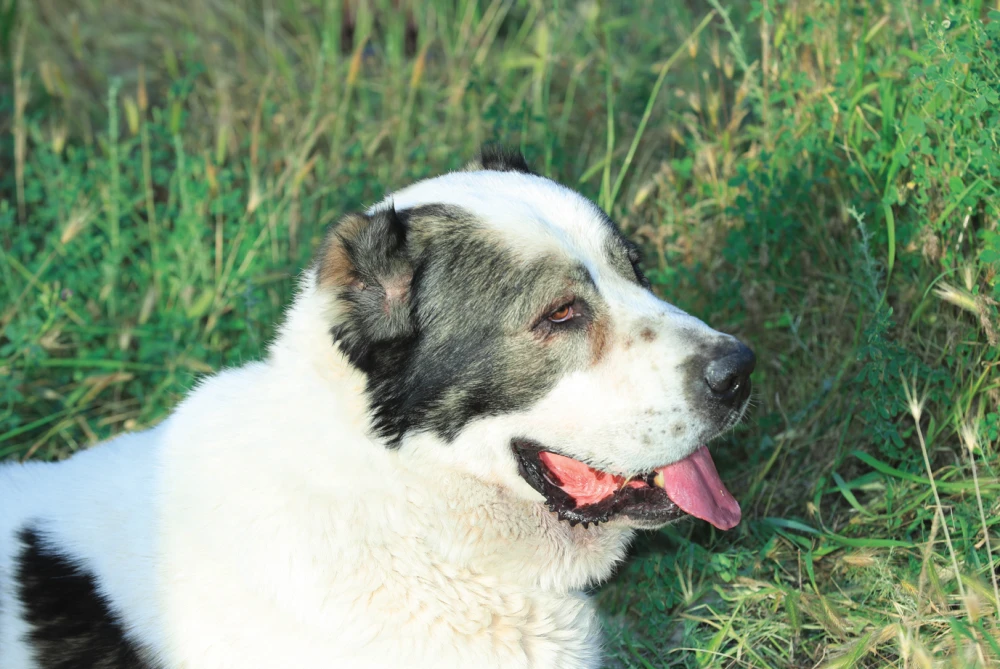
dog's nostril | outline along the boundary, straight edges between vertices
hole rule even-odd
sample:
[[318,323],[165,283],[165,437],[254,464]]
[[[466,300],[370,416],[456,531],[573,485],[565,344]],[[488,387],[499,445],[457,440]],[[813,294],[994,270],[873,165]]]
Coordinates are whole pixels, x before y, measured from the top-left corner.
[[734,385],[739,384],[734,370],[727,364],[723,361],[715,361],[707,367],[705,379],[710,389],[717,394],[722,394],[728,392]]
[[756,362],[754,353],[747,347],[741,343],[737,342],[736,347],[709,363],[705,370],[705,381],[711,391],[716,395],[730,397],[735,397],[748,382]]

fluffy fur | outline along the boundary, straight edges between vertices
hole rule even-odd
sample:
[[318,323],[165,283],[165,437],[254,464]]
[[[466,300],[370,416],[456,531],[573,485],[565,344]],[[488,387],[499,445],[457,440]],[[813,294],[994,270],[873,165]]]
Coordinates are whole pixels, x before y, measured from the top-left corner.
[[[367,667],[586,668],[600,665],[598,622],[583,589],[608,577],[641,522],[623,518],[587,527],[560,521],[518,471],[511,440],[529,438],[599,468],[628,476],[679,460],[730,424],[742,408],[721,410],[692,393],[691,361],[733,341],[652,295],[635,265],[634,249],[596,205],[552,181],[529,173],[517,154],[488,153],[466,171],[444,175],[407,188],[336,227],[303,279],[266,359],[205,378],[163,423],[145,432],[121,436],[55,464],[36,462],[0,467],[0,667],[30,669],[48,666],[177,669]],[[576,305],[576,321],[556,326],[544,315],[567,300]],[[66,591],[56,581],[60,574],[80,586]]]

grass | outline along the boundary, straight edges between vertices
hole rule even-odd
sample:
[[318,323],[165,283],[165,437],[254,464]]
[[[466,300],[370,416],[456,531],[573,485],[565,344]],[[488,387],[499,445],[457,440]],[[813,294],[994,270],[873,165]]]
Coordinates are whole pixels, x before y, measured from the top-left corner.
[[521,146],[538,170],[579,188],[606,207],[645,248],[651,277],[663,296],[754,345],[760,360],[752,419],[720,443],[719,464],[746,512],[740,529],[722,536],[702,524],[679,525],[641,539],[630,562],[597,594],[607,624],[608,667],[974,667],[1000,664],[1000,407],[1000,280],[1000,4],[978,0],[955,4],[933,0],[789,0],[657,2],[427,1],[411,22],[387,0],[365,2],[349,26],[335,1],[0,0],[0,421],[0,458],[60,458],[123,430],[142,428],[162,418],[201,374],[258,357],[325,225],[392,188],[461,164],[488,138]]

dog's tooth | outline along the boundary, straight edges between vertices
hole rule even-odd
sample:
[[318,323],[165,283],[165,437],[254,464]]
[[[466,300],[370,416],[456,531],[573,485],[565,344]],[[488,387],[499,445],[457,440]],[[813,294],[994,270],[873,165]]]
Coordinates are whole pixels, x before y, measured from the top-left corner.
[[657,471],[653,479],[653,483],[658,487],[665,488],[665,483],[663,475],[661,472]]

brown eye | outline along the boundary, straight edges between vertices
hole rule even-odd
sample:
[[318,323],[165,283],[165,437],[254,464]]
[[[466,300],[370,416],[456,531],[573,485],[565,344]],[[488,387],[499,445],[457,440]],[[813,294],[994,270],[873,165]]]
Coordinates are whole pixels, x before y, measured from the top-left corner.
[[548,314],[548,320],[554,323],[563,323],[572,319],[575,314],[574,309],[572,304],[567,304]]

